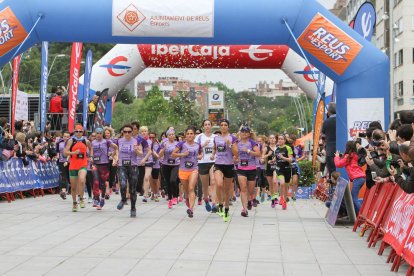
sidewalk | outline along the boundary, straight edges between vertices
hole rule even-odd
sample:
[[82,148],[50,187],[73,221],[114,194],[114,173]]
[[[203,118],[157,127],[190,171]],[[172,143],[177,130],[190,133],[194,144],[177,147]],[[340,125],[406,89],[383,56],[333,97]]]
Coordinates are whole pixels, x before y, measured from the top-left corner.
[[288,204],[288,211],[282,211],[279,205],[276,210],[270,208],[270,203],[262,204],[246,218],[240,216],[241,207],[239,201],[231,208],[232,218],[231,223],[225,223],[218,215],[207,213],[202,205],[196,208],[194,219],[188,219],[184,203],[169,211],[165,200],[143,204],[140,197],[136,219],[130,219],[128,205],[121,211],[115,210],[120,196],[113,196],[107,203],[102,211],[97,211],[89,205],[77,213],[71,213],[71,200],[62,201],[58,195],[48,195],[42,198],[18,200],[10,204],[4,201],[0,203],[0,275],[128,275],[271,275],[405,275],[406,266],[401,266],[399,274],[389,272],[391,265],[385,263],[389,250],[382,256],[377,255],[379,245],[373,249],[368,249],[365,239],[352,232],[352,227],[330,227],[324,220],[326,209],[319,200],[301,200]]

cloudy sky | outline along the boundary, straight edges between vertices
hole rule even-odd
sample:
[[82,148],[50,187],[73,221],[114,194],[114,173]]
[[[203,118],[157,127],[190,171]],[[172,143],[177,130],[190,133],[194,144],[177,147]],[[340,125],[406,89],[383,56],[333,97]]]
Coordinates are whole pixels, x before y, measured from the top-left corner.
[[[208,69],[147,69],[139,75],[138,80],[143,81],[155,80],[159,77],[170,77],[168,76],[177,77],[196,82],[207,82],[205,81],[221,82],[225,84],[229,87],[239,91],[245,90],[250,88],[254,88],[258,81],[277,82],[281,79],[289,79],[281,70],[264,70],[240,69],[236,70],[228,69],[224,70]],[[333,7],[335,0],[317,0],[328,9]]]

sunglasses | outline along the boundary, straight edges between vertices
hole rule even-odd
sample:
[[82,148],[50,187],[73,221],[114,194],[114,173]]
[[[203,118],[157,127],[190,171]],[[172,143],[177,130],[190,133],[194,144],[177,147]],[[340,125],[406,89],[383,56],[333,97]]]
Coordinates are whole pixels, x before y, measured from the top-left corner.
[[155,139],[157,137],[148,137],[151,139]]
[[101,132],[96,132],[96,134],[104,134]]
[[128,134],[133,132],[131,131],[123,131],[123,133],[128,133]]
[[73,132],[77,133],[83,133],[85,131],[77,130]]

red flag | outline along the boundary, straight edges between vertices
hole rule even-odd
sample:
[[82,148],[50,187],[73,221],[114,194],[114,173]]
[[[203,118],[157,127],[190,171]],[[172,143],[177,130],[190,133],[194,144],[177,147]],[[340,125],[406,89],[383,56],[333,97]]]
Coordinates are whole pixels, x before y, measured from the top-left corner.
[[21,59],[21,55],[17,55],[13,60],[13,66],[12,64],[13,73],[12,90],[11,117],[11,134],[14,135],[15,123],[16,103],[17,94],[18,88],[18,81],[19,71]]
[[71,133],[73,131],[75,122],[76,114],[76,110],[78,98],[78,88],[79,82],[80,68],[82,53],[82,48],[83,44],[79,42],[75,42],[72,46],[71,62],[70,69],[70,81],[68,95],[68,129]]

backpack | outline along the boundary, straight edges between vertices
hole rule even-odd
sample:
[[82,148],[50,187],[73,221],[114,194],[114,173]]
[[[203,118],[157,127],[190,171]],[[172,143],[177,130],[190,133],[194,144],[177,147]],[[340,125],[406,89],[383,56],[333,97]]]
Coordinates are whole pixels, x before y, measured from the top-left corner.
[[62,96],[61,104],[62,108],[68,108],[68,94]]

